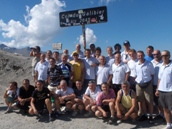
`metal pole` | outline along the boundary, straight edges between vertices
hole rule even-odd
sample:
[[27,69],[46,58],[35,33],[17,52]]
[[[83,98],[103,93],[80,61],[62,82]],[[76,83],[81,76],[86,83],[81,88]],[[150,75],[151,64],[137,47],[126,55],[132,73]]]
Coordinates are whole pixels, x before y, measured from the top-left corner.
[[84,49],[86,49],[86,39],[85,28],[85,24],[82,24],[83,39],[84,43],[83,46],[84,44]]

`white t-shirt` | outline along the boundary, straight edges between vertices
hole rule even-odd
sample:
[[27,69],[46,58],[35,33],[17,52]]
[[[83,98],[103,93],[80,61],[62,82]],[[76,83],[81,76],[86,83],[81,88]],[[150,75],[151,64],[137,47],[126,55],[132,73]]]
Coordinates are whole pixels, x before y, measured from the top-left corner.
[[128,65],[122,62],[118,65],[115,64],[115,62],[112,66],[112,71],[113,75],[112,82],[114,84],[121,84],[125,79],[126,73],[130,72]]
[[83,59],[86,72],[85,79],[95,79],[96,73],[96,67],[92,67],[89,65],[94,64],[98,64],[99,62],[95,59],[97,58],[92,57],[88,58],[90,59],[86,58]]
[[163,63],[161,64],[159,72],[158,77],[160,80],[160,81],[158,89],[159,91],[168,92],[172,92],[172,62],[171,62],[166,66],[165,67]]
[[155,61],[155,59],[154,59],[151,61],[154,67],[155,72],[153,82],[154,80],[153,85],[156,85],[157,87],[158,81],[158,75],[160,67],[162,63],[162,59],[160,62]]
[[112,75],[112,71],[110,67],[111,66],[106,65],[104,66],[100,66],[100,64],[97,68],[96,74],[97,76],[97,85],[101,85],[103,82],[107,82],[110,74],[111,75]]
[[48,75],[47,74],[47,70],[49,65],[50,64],[46,61],[42,63],[40,62],[39,62],[36,64],[35,71],[38,71],[38,80],[43,80],[43,81],[47,79]]
[[124,51],[122,52],[121,53],[121,58],[122,62],[125,62],[130,60],[130,55],[129,57],[128,52]]
[[60,89],[56,90],[56,94],[61,95],[59,96],[64,96],[73,94],[74,92],[74,90],[72,88],[68,87],[67,86],[66,91],[63,91],[63,89]]
[[90,87],[87,87],[85,94],[89,96],[90,96],[90,98],[94,99],[92,100],[96,100],[96,99],[98,95],[101,91],[99,87],[96,87],[95,91],[94,92],[90,92],[92,91],[88,88]]
[[108,56],[106,56],[108,57],[105,57],[106,63],[108,65],[111,67],[115,60],[113,55],[112,57]]
[[135,59],[137,60],[129,60],[128,63],[127,63],[130,70],[130,76],[132,77],[136,77],[136,68],[135,70],[136,66],[136,62],[139,60]]
[[142,64],[140,64],[139,60],[136,64],[136,74],[137,76],[135,80],[137,83],[144,83],[148,82],[152,79],[152,75],[154,75],[155,71],[154,73],[154,68],[152,63],[145,60],[146,61]]

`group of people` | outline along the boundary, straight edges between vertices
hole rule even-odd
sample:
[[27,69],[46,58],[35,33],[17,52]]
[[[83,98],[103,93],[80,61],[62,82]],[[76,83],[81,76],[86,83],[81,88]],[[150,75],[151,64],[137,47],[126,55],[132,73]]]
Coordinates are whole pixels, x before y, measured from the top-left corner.
[[[39,46],[33,47],[30,56],[33,56],[32,65],[32,74],[35,84],[31,86],[28,79],[24,79],[23,82],[22,87],[17,88],[17,82],[10,82],[10,87],[8,87],[4,95],[5,101],[8,107],[6,113],[8,113],[16,106],[21,109],[30,114],[39,116],[43,113],[43,109],[46,108],[49,113],[49,121],[53,120],[52,113],[62,114],[62,112],[72,112],[71,116],[75,117],[79,113],[81,114],[85,112],[84,116],[87,117],[94,115],[97,117],[109,118],[109,123],[114,123],[114,119],[118,117],[118,122],[126,121],[129,117],[133,121],[139,120],[140,121],[148,120],[149,123],[153,123],[154,119],[159,119],[166,120],[167,125],[167,129],[172,128],[171,121],[172,99],[172,63],[170,59],[170,52],[167,50],[160,52],[160,50],[154,50],[154,46],[148,46],[146,49],[146,55],[142,50],[136,51],[135,49],[131,49],[130,43],[127,39],[123,43],[124,51],[121,53],[121,44],[115,44],[114,47],[115,52],[113,54],[113,48],[109,46],[106,48],[108,57],[101,54],[101,48],[97,47],[93,44],[90,45],[90,49],[86,49],[82,53],[80,44],[76,44],[76,49],[70,56],[67,48],[63,52],[61,56],[58,51],[47,50],[46,54],[42,53]],[[154,107],[156,107],[158,111],[157,117],[153,117]],[[54,108],[52,105],[54,102]]]

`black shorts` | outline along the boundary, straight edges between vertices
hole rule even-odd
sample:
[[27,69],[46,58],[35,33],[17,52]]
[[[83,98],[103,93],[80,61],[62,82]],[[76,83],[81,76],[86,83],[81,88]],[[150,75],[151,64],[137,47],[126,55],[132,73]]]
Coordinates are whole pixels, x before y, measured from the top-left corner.
[[159,91],[159,100],[162,107],[167,109],[171,111],[172,111],[172,92],[165,92]]
[[105,112],[110,112],[110,110],[109,105],[103,105],[102,108]]

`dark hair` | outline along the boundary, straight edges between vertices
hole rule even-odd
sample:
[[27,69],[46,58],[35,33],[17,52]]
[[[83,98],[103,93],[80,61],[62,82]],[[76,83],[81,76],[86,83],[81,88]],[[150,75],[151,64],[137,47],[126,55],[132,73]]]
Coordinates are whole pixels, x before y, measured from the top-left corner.
[[39,83],[44,84],[44,81],[42,80],[37,80],[37,84],[39,81]]
[[59,52],[58,51],[54,51],[53,54],[55,53],[59,54]]
[[114,55],[118,54],[122,55],[121,54],[120,52],[115,52]]
[[118,43],[114,45],[114,49],[116,50],[118,46],[119,47],[121,51],[121,45]]
[[87,51],[91,52],[91,50],[89,49],[85,49],[85,51]]
[[100,54],[102,52],[100,47],[96,47],[95,51],[100,51]]
[[48,60],[52,60],[51,59],[54,61],[56,60],[52,57]]
[[153,50],[151,51],[154,51],[154,47],[150,45],[151,46],[146,47]]
[[143,53],[141,54],[145,55],[143,51],[142,50],[138,50],[140,51],[137,51],[137,53]]
[[17,82],[13,81],[9,83],[15,86],[16,89],[18,86]]

